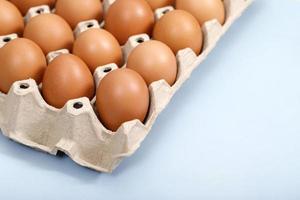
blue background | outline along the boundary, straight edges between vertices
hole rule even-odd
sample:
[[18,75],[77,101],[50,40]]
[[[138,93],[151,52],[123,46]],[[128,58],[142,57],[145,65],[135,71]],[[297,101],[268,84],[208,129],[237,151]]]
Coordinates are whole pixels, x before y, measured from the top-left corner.
[[113,174],[102,174],[77,166],[67,157],[57,157],[38,152],[13,142],[0,135],[0,199],[41,199],[45,200],[64,199],[158,199],[204,199],[208,200],[241,199],[280,199],[285,200],[300,199],[300,27],[300,0],[257,0],[233,26],[206,60],[193,74],[191,78],[175,96],[171,103],[159,118],[152,131],[136,154],[125,160]]

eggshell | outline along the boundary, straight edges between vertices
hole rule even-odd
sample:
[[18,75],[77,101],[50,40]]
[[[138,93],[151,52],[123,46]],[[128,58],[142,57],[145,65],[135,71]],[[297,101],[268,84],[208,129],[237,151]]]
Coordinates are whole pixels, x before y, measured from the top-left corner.
[[199,54],[202,48],[203,38],[201,28],[197,21],[192,15],[185,11],[181,10],[174,10],[169,12],[160,18],[156,24],[154,28],[153,34],[153,38],[162,42],[168,45],[172,49],[175,54],[180,50],[186,48],[190,48],[197,54]]
[[177,63],[176,58],[172,51],[168,46],[163,43],[158,41],[150,40],[139,45],[131,52],[128,58],[127,64],[127,68],[133,69],[141,75],[149,86],[153,81],[156,81],[163,79],[166,80],[168,84],[172,86],[176,80],[177,72]]
[[73,48],[73,54],[78,56],[86,62],[92,72],[99,66],[105,65],[110,63],[114,63],[121,66],[123,60],[122,55],[122,51],[120,46],[118,42],[111,33],[105,30],[96,28],[92,28],[80,34],[79,37],[75,40]]
[[136,72],[130,69],[124,68],[115,70],[106,75],[100,83],[98,89],[97,88],[96,104],[99,114],[101,122],[110,130],[115,131],[120,127],[122,123],[136,119],[137,119],[143,122],[147,114],[149,106],[149,92],[146,84],[142,77]]
[[45,72],[42,84],[42,93],[47,103],[57,108],[63,107],[67,101],[73,99],[83,97],[87,97],[91,99],[94,95],[94,91],[95,89],[93,77],[91,73],[85,63],[78,57],[74,55],[70,54],[61,54],[52,61],[48,66]]
[[3,47],[0,50],[0,90],[5,93],[8,92],[12,84],[16,81],[23,80],[31,78],[35,80],[38,84],[41,82],[46,65],[46,60],[42,51],[38,45],[31,41],[27,39],[23,38],[18,38],[9,42]]
[[73,44],[74,38],[72,30],[68,24],[64,19],[57,15],[53,14],[42,14],[32,18],[25,27],[24,32],[24,37],[32,40],[38,44],[42,49],[45,54],[48,54],[49,52],[61,49],[66,49],[71,50]]
[[145,0],[116,0],[111,6],[108,11],[105,17],[105,29],[112,33],[117,39],[121,45],[125,44],[129,37],[133,35],[144,33],[151,35],[154,23],[154,14],[151,9],[151,8]]
[[202,25],[207,21],[214,19],[218,20],[220,24],[224,24],[225,20],[225,10],[224,5],[222,0],[177,0],[176,3],[176,8],[179,9],[188,11],[190,13],[197,18],[198,22]]
[[70,25],[73,30],[79,22],[88,20],[95,19],[98,21],[102,21],[103,10],[101,1],[97,0],[57,0],[55,8],[57,8],[56,9],[55,13],[59,15],[65,19]]
[[13,33],[17,33],[21,36],[24,28],[24,23],[23,18],[21,14],[17,8],[11,3],[5,0],[0,0],[0,35],[7,35]]
[[146,0],[153,10],[157,10],[155,9],[171,5],[172,6],[174,4],[175,0]]
[[51,7],[53,7],[55,3],[55,0],[10,0],[11,2],[17,6],[23,15],[26,15],[27,11],[32,7],[43,5],[47,5]]

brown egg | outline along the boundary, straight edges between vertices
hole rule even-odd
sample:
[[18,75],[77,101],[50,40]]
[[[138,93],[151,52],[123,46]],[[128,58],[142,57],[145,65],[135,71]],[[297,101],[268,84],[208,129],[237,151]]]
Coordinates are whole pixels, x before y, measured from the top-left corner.
[[54,14],[42,14],[32,18],[25,27],[24,32],[24,37],[32,40],[38,44],[42,49],[45,54],[48,54],[49,52],[61,49],[66,49],[71,50],[74,39],[72,30],[65,20],[59,16]]
[[146,84],[142,77],[136,72],[130,69],[123,68],[115,70],[106,75],[100,83],[97,90],[96,103],[97,109],[99,113],[101,122],[110,130],[115,131],[120,127],[122,123],[132,120],[137,119],[143,122],[147,114],[149,106],[149,92]]
[[75,40],[73,48],[73,54],[77,55],[87,63],[92,73],[98,66],[107,65],[105,64],[115,63],[120,67],[122,63],[122,53],[121,48],[117,40],[108,31],[101,29],[92,28],[80,34],[78,38]]
[[62,108],[68,100],[83,97],[87,97],[91,99],[94,95],[94,82],[93,77],[91,73],[85,63],[78,57],[74,55],[70,54],[62,54],[54,59],[48,66],[45,72],[42,84],[42,93],[46,102],[53,106],[57,108]]
[[127,64],[127,68],[133,69],[141,75],[149,86],[153,81],[156,81],[163,79],[166,80],[167,83],[172,86],[176,80],[177,74],[177,63],[176,58],[172,51],[168,46],[163,43],[158,41],[150,40],[139,45],[131,52],[128,58]]
[[16,81],[23,80],[31,78],[35,80],[38,84],[41,82],[46,65],[46,60],[44,55],[40,47],[33,42],[27,39],[23,38],[18,38],[9,42],[3,47],[0,50],[0,90],[5,93],[8,92],[12,84]]
[[5,0],[0,0],[0,35],[5,35],[13,33],[18,33],[16,34],[22,35],[24,27],[24,23],[23,18],[21,14],[17,8],[11,3]]
[[56,9],[55,13],[59,15],[65,19],[70,25],[73,29],[74,29],[79,22],[87,20],[95,19],[99,21],[101,21],[102,20],[103,10],[101,1],[97,0],[57,0],[55,8],[57,8]]
[[55,0],[10,0],[11,2],[17,6],[23,15],[26,15],[27,11],[32,7],[43,5],[47,5],[51,7],[53,7],[55,3]]
[[175,0],[146,0],[153,10],[157,10],[155,9],[171,5],[172,6],[174,4]]
[[180,50],[186,48],[190,48],[197,54],[199,54],[202,48],[203,37],[200,25],[197,21],[192,15],[185,11],[181,10],[175,10],[169,12],[160,18],[154,28],[153,35],[153,39],[161,41],[166,44],[172,49],[175,54]]
[[177,0],[176,3],[176,8],[181,10],[185,10],[192,14],[195,18],[196,17],[200,24],[201,26],[205,22],[213,19],[217,19],[218,20],[220,24],[224,24],[225,20],[225,10],[224,5],[222,0]]
[[129,37],[137,34],[146,33],[150,35],[153,27],[154,21],[154,15],[150,7],[145,0],[116,0],[111,6],[108,11],[105,17],[105,29],[112,33],[117,39],[121,45],[125,44]]

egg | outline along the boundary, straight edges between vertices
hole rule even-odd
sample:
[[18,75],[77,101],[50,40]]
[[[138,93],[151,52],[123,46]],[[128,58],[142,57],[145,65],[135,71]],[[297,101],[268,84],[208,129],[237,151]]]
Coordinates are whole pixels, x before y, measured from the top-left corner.
[[42,5],[49,5],[47,6],[53,7],[55,3],[55,0],[10,0],[11,2],[17,6],[23,15],[26,15],[27,11],[32,7],[34,7]]
[[155,9],[163,7],[168,6],[172,6],[174,4],[175,0],[146,0],[153,10],[157,10]]
[[101,21],[103,16],[103,10],[101,1],[97,0],[75,0],[77,1],[71,0],[57,0],[55,8],[57,8],[56,9],[55,13],[59,15],[65,19],[70,25],[73,30],[79,22],[87,20],[96,19],[97,21]]
[[95,89],[93,77],[86,64],[78,57],[74,55],[70,54],[62,54],[57,57],[50,63],[46,69],[43,79],[42,84],[42,93],[44,98],[47,103],[57,108],[62,108],[68,100],[83,97],[87,97],[91,99],[94,95],[94,91]]
[[225,10],[224,5],[222,0],[176,0],[176,8],[179,9],[188,11],[190,13],[197,18],[198,22],[202,25],[207,21],[214,19],[218,20],[220,24],[224,24],[225,20]]
[[45,70],[46,66],[46,59],[40,47],[33,42],[27,39],[22,38],[18,38],[9,42],[3,47],[0,50],[0,91],[7,93],[12,85],[15,81],[23,80],[31,78],[35,80],[39,84],[42,80],[43,74]]
[[158,20],[154,28],[153,34],[153,38],[162,42],[168,45],[172,50],[176,54],[179,50],[187,48],[191,48],[196,54],[199,54],[202,48],[203,38],[201,28],[198,22],[192,15],[185,11],[181,10],[174,10],[167,13]]
[[97,89],[96,100],[96,106],[99,113],[100,119],[103,124],[110,130],[115,131],[125,122],[137,119],[143,122],[147,114],[149,106],[149,91],[147,86],[145,82],[141,76],[136,72],[130,69],[122,68],[123,69],[118,69],[111,72],[104,77],[100,83]]
[[67,49],[71,51],[74,40],[74,38],[72,30],[68,24],[64,19],[57,15],[53,14],[43,14],[36,16],[31,19],[30,20],[25,27],[24,32],[24,37],[32,40],[40,46],[45,54],[48,54],[49,52],[61,49]]
[[145,0],[116,0],[111,6],[108,11],[105,17],[105,29],[112,33],[117,39],[121,45],[125,44],[129,37],[137,34],[146,33],[150,35],[152,31],[154,23],[154,14],[151,8]]
[[75,40],[73,48],[73,53],[81,58],[89,67],[92,73],[99,66],[105,65],[107,64],[114,63],[121,66],[123,60],[122,55],[122,51],[120,46],[118,42],[111,33],[105,30],[96,28],[92,28],[80,34],[78,38]]
[[141,75],[149,86],[153,81],[157,81],[163,79],[170,85],[172,86],[176,80],[177,74],[177,63],[176,58],[172,51],[168,46],[163,43],[158,41],[150,40],[139,45],[131,52],[128,58],[127,64],[127,68],[133,69]]
[[5,0],[0,0],[0,35],[5,35],[13,33],[17,33],[20,35],[22,34],[24,27],[24,23],[23,18],[21,14],[17,8],[11,3]]

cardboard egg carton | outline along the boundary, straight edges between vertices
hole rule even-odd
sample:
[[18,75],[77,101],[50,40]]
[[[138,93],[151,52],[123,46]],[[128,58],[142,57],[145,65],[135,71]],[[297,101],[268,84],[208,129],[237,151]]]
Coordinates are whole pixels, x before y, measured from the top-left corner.
[[[78,164],[102,172],[112,172],[120,163],[125,158],[131,155],[138,149],[142,142],[148,134],[157,117],[167,105],[174,94],[190,76],[192,72],[207,56],[214,47],[220,38],[243,12],[251,4],[252,0],[224,0],[227,17],[226,23],[222,26],[215,20],[209,21],[202,27],[204,36],[204,43],[203,52],[198,56],[190,49],[184,49],[178,52],[177,56],[178,64],[178,75],[176,83],[171,87],[163,80],[152,83],[149,88],[151,99],[151,103],[148,116],[144,124],[137,120],[130,121],[123,124],[116,132],[112,132],[104,127],[98,119],[97,112],[94,105],[95,99],[91,101],[87,98],[81,98],[68,101],[66,105],[61,109],[57,109],[47,104],[41,95],[39,86],[32,79],[15,82],[7,94],[0,93],[0,127],[4,135],[15,141],[30,147],[55,155],[58,151],[62,151]],[[148,35],[141,35],[131,37],[123,48],[125,59],[129,53],[140,42],[140,39],[149,40]],[[114,64],[98,67],[94,75],[96,84],[98,84],[105,75],[111,71],[117,68]],[[4,44],[8,37],[3,35],[0,39],[0,49]],[[160,9],[155,16],[159,18],[164,9]],[[64,51],[54,53],[54,57],[62,53],[68,53]],[[53,55],[47,58],[50,62],[53,58]]]

